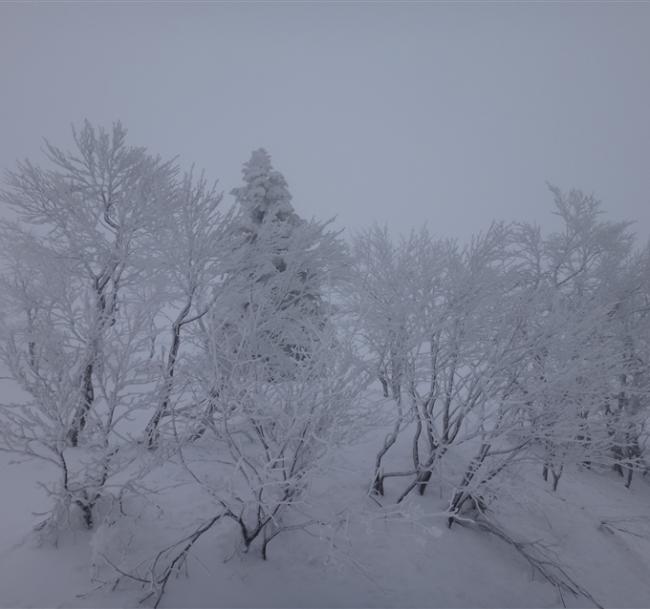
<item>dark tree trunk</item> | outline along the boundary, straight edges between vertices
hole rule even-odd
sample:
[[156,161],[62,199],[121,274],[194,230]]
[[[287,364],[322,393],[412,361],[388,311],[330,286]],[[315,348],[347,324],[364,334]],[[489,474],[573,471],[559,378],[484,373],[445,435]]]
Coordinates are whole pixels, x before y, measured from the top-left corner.
[[75,413],[73,419],[71,426],[68,432],[68,438],[69,444],[73,447],[78,446],[79,439],[79,435],[85,428],[88,414],[94,401],[94,388],[92,379],[94,366],[93,363],[88,363],[84,370],[82,385],[82,400]]
[[145,432],[146,443],[149,449],[155,449],[159,440],[159,425],[162,418],[168,413],[170,405],[170,401],[176,362],[180,345],[180,335],[181,325],[177,323],[173,327],[173,339],[168,358],[166,373],[166,377],[160,402],[154,414],[147,425]]
[[424,493],[432,475],[432,471],[430,469],[423,472],[418,476],[418,492],[420,496],[424,495]]
[[[75,412],[72,423],[67,435],[70,445],[74,447],[78,446],[79,436],[86,426],[88,414],[93,405],[95,397],[93,382],[94,367],[99,354],[101,343],[101,338],[107,326],[115,323],[114,315],[117,304],[117,293],[119,278],[113,277],[119,265],[115,264],[100,277],[96,278],[94,284],[94,289],[97,299],[96,303],[97,323],[95,333],[90,342],[91,351],[83,373],[82,380],[81,400]],[[111,278],[113,278],[113,293],[110,297],[110,304],[107,305],[106,290]]]
[[159,428],[160,420],[168,413],[169,409],[176,363],[181,341],[181,331],[184,324],[191,320],[186,320],[192,305],[192,295],[190,295],[185,305],[177,317],[172,326],[172,343],[167,361],[164,386],[160,402],[154,414],[147,425],[145,432],[146,443],[148,448],[152,449],[156,447],[159,439]]
[[554,492],[557,491],[558,486],[562,473],[562,468],[560,468],[560,470],[556,472],[556,470],[552,471],[553,481],[553,487],[552,487]]
[[378,377],[382,386],[383,397],[388,399],[389,395],[389,389],[388,382],[385,376],[383,374]]

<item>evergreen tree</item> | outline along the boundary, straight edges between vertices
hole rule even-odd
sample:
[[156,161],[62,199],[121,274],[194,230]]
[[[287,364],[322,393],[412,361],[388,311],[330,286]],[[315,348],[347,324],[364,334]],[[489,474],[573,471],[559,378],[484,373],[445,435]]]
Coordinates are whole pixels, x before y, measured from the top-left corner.
[[332,270],[342,268],[345,256],[344,246],[336,233],[327,229],[329,222],[306,221],[297,215],[291,203],[292,198],[285,177],[272,167],[270,155],[263,149],[257,149],[243,167],[243,186],[232,190],[238,209],[236,228],[239,238],[239,244],[234,254],[235,264],[230,278],[242,300],[234,309],[244,323],[252,328],[247,338],[252,358],[264,364],[268,378],[292,378],[296,365],[308,357],[326,322],[328,314],[323,289],[332,276]]

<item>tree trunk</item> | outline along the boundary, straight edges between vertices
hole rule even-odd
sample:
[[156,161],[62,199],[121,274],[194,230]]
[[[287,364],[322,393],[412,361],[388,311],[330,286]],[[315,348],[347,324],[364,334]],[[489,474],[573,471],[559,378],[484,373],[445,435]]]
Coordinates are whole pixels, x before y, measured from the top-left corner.
[[155,449],[159,440],[159,425],[161,420],[169,411],[170,402],[176,363],[181,341],[180,336],[183,321],[189,312],[191,304],[191,299],[183,309],[172,326],[172,331],[173,339],[167,361],[164,381],[161,398],[158,406],[152,417],[148,423],[145,430],[145,437],[148,449]]
[[78,446],[79,435],[84,429],[86,425],[88,412],[89,412],[94,401],[94,388],[92,378],[94,366],[92,362],[87,364],[84,370],[82,385],[82,400],[75,412],[72,423],[68,432],[68,439],[70,446],[74,447]]

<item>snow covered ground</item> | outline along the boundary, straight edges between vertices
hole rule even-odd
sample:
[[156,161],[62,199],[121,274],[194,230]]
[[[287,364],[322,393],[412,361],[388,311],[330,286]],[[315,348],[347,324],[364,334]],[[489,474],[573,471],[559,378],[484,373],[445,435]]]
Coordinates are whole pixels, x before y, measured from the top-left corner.
[[[486,534],[456,526],[449,530],[438,513],[446,508],[446,496],[440,497],[432,486],[424,497],[412,496],[399,512],[391,504],[390,486],[383,510],[366,493],[379,432],[374,432],[339,455],[312,488],[308,496],[321,515],[335,523],[328,529],[286,532],[271,544],[267,562],[256,553],[242,555],[231,523],[218,526],[198,542],[181,577],[171,580],[161,607],[557,607],[564,602],[556,590],[537,576],[511,546]],[[133,521],[128,536],[103,525],[92,540],[90,533],[81,530],[68,532],[56,547],[38,546],[29,532],[46,497],[36,482],[48,479],[48,467],[38,463],[15,463],[5,454],[0,457],[0,606],[5,607],[95,607],[136,606],[145,593],[136,583],[122,582],[115,591],[98,586],[109,570],[91,568],[98,555],[92,549],[110,547],[123,551],[124,566],[134,566],[140,556],[149,556],[211,516],[215,507],[191,486],[173,486],[184,481],[182,469],[169,464],[155,474],[158,484],[169,487],[150,505],[125,509]],[[573,577],[604,607],[650,607],[650,483],[638,478],[628,491],[614,474],[575,470],[565,473],[557,493],[552,493],[541,479],[538,471],[525,471],[521,495],[494,507],[499,519],[525,539],[544,540]],[[568,607],[590,607],[590,601],[565,595],[564,601]]]

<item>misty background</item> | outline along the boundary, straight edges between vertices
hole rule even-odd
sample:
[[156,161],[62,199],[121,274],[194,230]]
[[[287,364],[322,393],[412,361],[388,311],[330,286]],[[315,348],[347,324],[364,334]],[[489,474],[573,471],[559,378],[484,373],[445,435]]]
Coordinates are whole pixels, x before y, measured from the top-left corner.
[[184,165],[195,162],[227,192],[240,183],[240,167],[253,149],[264,145],[288,180],[296,209],[301,216],[338,217],[338,226],[356,229],[377,221],[401,233],[425,222],[435,234],[464,237],[485,227],[494,218],[529,220],[553,227],[552,198],[544,182],[591,191],[602,199],[611,219],[635,218],[637,235],[644,241],[650,234],[650,35],[650,3],[264,3],[5,3],[0,6],[0,169],[13,168],[16,159],[28,157],[40,163],[42,136],[63,147],[71,143],[70,126],[87,118],[96,125],[122,120],[129,131],[129,141],[167,157],[179,155]]

